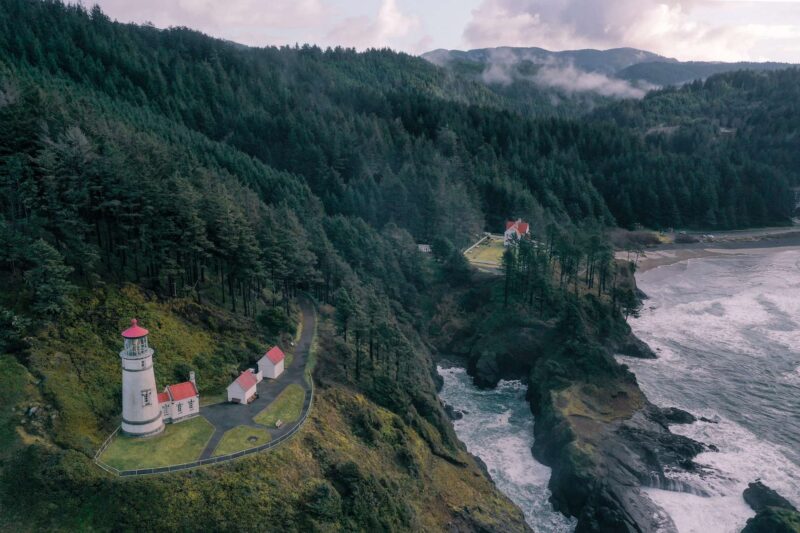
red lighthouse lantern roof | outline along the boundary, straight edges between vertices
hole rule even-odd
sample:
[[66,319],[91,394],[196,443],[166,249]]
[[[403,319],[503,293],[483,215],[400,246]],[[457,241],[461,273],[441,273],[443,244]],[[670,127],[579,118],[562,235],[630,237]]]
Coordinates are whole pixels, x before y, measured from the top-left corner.
[[143,337],[149,334],[148,330],[139,326],[136,318],[131,319],[131,327],[122,332],[121,335],[125,338],[131,339]]

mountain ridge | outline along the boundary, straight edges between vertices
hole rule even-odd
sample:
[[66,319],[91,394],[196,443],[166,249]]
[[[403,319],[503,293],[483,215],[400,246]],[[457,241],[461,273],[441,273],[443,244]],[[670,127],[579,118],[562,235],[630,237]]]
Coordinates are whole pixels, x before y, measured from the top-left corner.
[[737,62],[709,61],[683,61],[644,50],[630,47],[604,49],[584,49],[553,51],[538,47],[522,47],[501,46],[466,50],[438,49],[423,53],[419,56],[439,66],[453,69],[455,63],[466,62],[486,67],[484,72],[496,65],[516,65],[529,62],[534,65],[572,67],[590,73],[601,73],[616,79],[659,87],[681,85],[692,81],[706,79],[711,75],[740,70],[777,70],[794,66],[790,63],[741,61]]

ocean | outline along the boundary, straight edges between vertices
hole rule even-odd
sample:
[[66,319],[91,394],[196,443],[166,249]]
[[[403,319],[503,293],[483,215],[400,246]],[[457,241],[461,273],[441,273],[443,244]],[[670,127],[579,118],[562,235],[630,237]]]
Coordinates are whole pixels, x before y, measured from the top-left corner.
[[445,383],[439,395],[446,403],[463,412],[463,418],[454,422],[456,433],[472,454],[479,457],[486,465],[494,482],[524,513],[527,523],[536,531],[542,533],[561,533],[574,531],[576,520],[567,518],[554,510],[549,502],[550,492],[547,486],[550,476],[550,468],[536,461],[532,454],[534,419],[525,398],[526,385],[519,381],[501,381],[494,390],[481,390],[475,387],[464,368],[442,364],[437,368]]
[[[677,406],[705,419],[692,424],[671,426],[672,431],[717,447],[719,451],[702,453],[695,461],[703,466],[698,473],[675,475],[697,491],[681,493],[646,487],[646,494],[669,513],[681,533],[731,533],[740,531],[754,513],[741,497],[748,483],[760,479],[800,508],[800,249],[752,249],[662,266],[637,275],[638,286],[649,296],[639,317],[629,319],[634,332],[657,352],[658,360],[618,357],[632,369],[649,400],[663,407]],[[470,452],[482,459],[499,488],[522,509],[530,526],[541,533],[573,532],[576,523],[554,511],[548,501],[550,469],[532,458],[534,419],[524,398],[525,385],[518,381],[501,381],[496,390],[478,390],[462,367],[443,364],[437,369],[444,380],[441,399],[465,413],[463,418],[454,422],[455,430]]]
[[648,398],[657,405],[679,407],[708,420],[688,425],[673,425],[671,430],[717,447],[719,451],[700,454],[696,461],[703,466],[702,473],[683,476],[683,480],[712,496],[708,497],[647,488],[648,495],[671,515],[681,533],[718,533],[739,532],[753,512],[740,497],[749,482],[760,479],[800,508],[800,249],[733,250],[729,255],[695,259],[660,267],[637,275],[638,286],[649,296],[639,317],[629,320],[634,332],[657,352],[658,360],[618,358],[632,369]]

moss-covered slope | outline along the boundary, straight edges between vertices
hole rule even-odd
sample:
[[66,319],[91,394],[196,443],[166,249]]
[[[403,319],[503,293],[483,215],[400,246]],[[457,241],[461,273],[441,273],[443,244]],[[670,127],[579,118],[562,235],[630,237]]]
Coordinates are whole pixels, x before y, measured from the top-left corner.
[[[237,369],[260,354],[266,337],[252,322],[217,308],[181,301],[162,302],[130,285],[118,289],[108,287],[83,294],[74,316],[31,337],[29,355],[23,362],[4,354],[0,360],[0,528],[21,531],[48,530],[109,530],[160,529],[238,531],[252,527],[290,531],[446,531],[526,531],[522,513],[501,495],[470,455],[438,434],[437,428],[410,414],[383,409],[353,389],[320,377],[311,414],[301,433],[281,448],[223,465],[176,474],[124,479],[111,477],[92,463],[92,454],[118,423],[120,382],[118,355],[118,332],[127,318],[136,314],[150,330],[159,387],[178,378],[188,367],[196,370],[201,394],[212,394],[225,385]],[[333,341],[324,338],[316,345],[322,367],[334,365],[319,347]],[[449,453],[433,454],[432,440]],[[330,324],[319,325],[323,336],[331,332]]]

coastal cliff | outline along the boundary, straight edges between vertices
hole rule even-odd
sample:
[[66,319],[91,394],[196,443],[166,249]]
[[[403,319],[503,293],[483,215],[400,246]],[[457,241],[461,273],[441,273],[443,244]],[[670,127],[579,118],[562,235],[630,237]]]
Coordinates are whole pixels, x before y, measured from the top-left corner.
[[[522,379],[528,383],[527,397],[535,417],[533,453],[537,459],[552,468],[550,486],[554,508],[579,519],[576,531],[674,531],[675,527],[670,518],[640,490],[646,486],[695,491],[693,487],[680,485],[669,473],[696,469],[693,458],[707,448],[703,444],[670,432],[669,425],[694,421],[692,414],[675,409],[662,409],[649,402],[639,387],[633,374],[614,359],[614,354],[652,358],[654,354],[647,345],[634,336],[623,317],[610,302],[588,295],[580,297],[569,294],[556,313],[538,313],[526,307],[493,303],[461,316],[462,327],[439,347],[464,357],[470,374],[478,387],[492,388],[502,379]],[[487,280],[474,286],[471,292],[490,295],[495,281]],[[632,272],[629,268],[626,283],[634,284]]]

